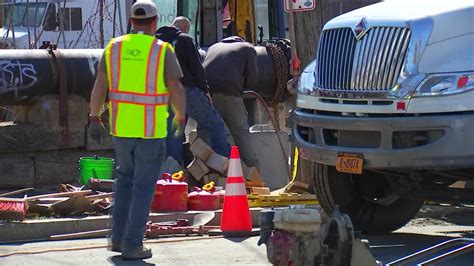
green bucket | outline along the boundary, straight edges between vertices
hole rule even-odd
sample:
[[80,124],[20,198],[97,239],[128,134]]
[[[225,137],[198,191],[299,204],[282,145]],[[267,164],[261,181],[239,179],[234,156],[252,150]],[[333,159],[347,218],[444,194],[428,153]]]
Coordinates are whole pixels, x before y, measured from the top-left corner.
[[106,179],[112,179],[113,173],[114,163],[114,159],[105,157],[100,157],[94,156],[96,157],[81,157],[79,161],[80,169],[80,181],[81,185],[87,185],[89,178]]

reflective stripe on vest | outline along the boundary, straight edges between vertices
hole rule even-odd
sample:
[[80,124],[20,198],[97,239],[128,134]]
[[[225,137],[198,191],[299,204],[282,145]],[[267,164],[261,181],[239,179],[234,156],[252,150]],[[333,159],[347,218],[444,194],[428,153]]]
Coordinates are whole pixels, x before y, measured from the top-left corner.
[[[169,98],[166,87],[160,87],[158,91],[159,76],[164,72],[160,71],[160,60],[165,51],[166,47],[153,39],[150,45],[147,56],[146,68],[145,74],[143,68],[136,71],[147,75],[141,84],[145,85],[143,89],[134,89],[127,87],[121,89],[120,82],[122,73],[121,66],[122,55],[123,49],[128,52],[132,46],[128,45],[128,49],[123,47],[123,40],[132,41],[133,37],[139,44],[143,39],[127,35],[118,38],[108,47],[109,51],[108,63],[109,85],[109,98],[111,110],[111,129],[114,136],[124,137],[141,137],[148,138],[163,137],[166,132],[166,120],[163,120],[163,115],[167,113],[156,107],[167,105]],[[135,116],[136,111],[130,112],[137,109],[130,109],[132,105],[136,105],[143,106],[144,113],[142,117],[138,112],[137,116],[129,119],[142,119],[143,125],[143,133],[135,134],[131,136],[128,129],[124,129],[123,120],[127,118],[132,115]],[[119,107],[123,105],[120,109],[127,108],[128,112],[125,118],[122,115],[119,121]],[[122,121],[120,125],[121,131],[117,133],[117,122]],[[160,123],[158,127],[159,132],[155,132],[157,125],[157,118]],[[164,133],[161,133],[161,128],[165,128]],[[127,66],[130,70],[130,65],[124,65],[126,70]],[[128,80],[123,83],[131,84]],[[162,80],[160,86],[164,86]],[[124,64],[129,61],[123,61]],[[122,87],[128,85],[122,84]],[[126,75],[131,75],[127,72]],[[126,76],[127,80],[130,77]],[[140,76],[135,77],[140,79]]]
[[109,94],[109,100],[113,102],[120,102],[133,104],[146,105],[163,105],[168,103],[169,98],[169,94],[148,95],[132,94],[134,93],[123,92],[111,91]]
[[[120,64],[121,60],[120,59],[122,44],[121,39],[119,36],[114,44],[113,42],[111,49],[109,59],[109,82],[110,86],[109,93],[113,91],[118,90],[119,86]],[[117,102],[111,102],[110,108],[112,109],[111,114],[112,114],[111,121],[111,130],[113,135],[117,134],[116,126],[118,114],[118,110],[119,106]]]
[[110,61],[109,81],[111,82],[111,90],[116,90],[119,88],[120,62],[121,62],[120,57],[121,53],[122,43],[120,40],[112,45],[109,59]]
[[[160,52],[163,47],[156,44],[152,44],[150,48],[148,63],[147,70],[147,82],[146,80],[147,93],[150,95],[156,93],[156,82],[159,60]],[[155,114],[156,110],[154,105],[146,105],[145,108],[145,125],[144,123],[145,131],[145,137],[154,136],[155,120]]]

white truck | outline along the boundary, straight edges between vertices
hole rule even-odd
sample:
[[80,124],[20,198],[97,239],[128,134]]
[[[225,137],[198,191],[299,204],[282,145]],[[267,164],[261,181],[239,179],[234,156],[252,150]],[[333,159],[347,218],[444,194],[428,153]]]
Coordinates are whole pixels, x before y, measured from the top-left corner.
[[343,213],[349,214],[355,226],[364,232],[373,233],[383,233],[398,229],[414,217],[425,200],[448,203],[474,203],[474,190],[469,185],[474,179],[474,4],[471,0],[393,0],[379,3],[344,14],[329,21],[323,28],[315,60],[306,67],[298,85],[297,108],[293,115],[293,138],[303,158],[314,163],[314,182],[316,193],[323,208],[330,213],[337,205]]
[[[133,0],[8,0],[0,2],[0,22],[3,26],[0,30],[0,49],[26,49],[39,48],[46,42],[57,44],[59,48],[102,48],[112,38],[126,33],[129,29],[128,16]],[[159,7],[159,26],[169,25],[176,16],[177,10],[177,1],[163,0],[154,0]]]

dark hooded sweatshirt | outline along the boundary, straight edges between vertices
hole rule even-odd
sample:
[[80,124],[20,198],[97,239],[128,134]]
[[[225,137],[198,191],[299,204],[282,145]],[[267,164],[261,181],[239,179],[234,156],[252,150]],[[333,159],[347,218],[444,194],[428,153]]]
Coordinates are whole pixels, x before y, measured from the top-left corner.
[[213,45],[208,50],[203,65],[206,72],[209,88],[211,93],[222,93],[235,96],[241,96],[244,90],[253,87],[257,81],[258,76],[257,59],[257,55],[253,46],[237,36],[233,36],[222,40],[222,41]]
[[184,87],[190,87],[194,86],[199,87],[205,92],[208,92],[208,87],[204,70],[197,50],[190,35],[182,32],[176,28],[171,26],[166,26],[159,28],[156,32],[156,37],[163,41],[168,42],[174,46],[176,55],[184,76],[181,80]]

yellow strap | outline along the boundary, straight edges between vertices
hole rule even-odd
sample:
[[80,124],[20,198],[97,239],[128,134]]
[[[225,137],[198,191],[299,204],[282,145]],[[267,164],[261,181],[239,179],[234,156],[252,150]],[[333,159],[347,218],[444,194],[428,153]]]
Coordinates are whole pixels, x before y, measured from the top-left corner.
[[298,165],[298,160],[299,154],[298,149],[296,146],[295,151],[293,165],[292,178],[291,182],[294,182],[296,178]]

